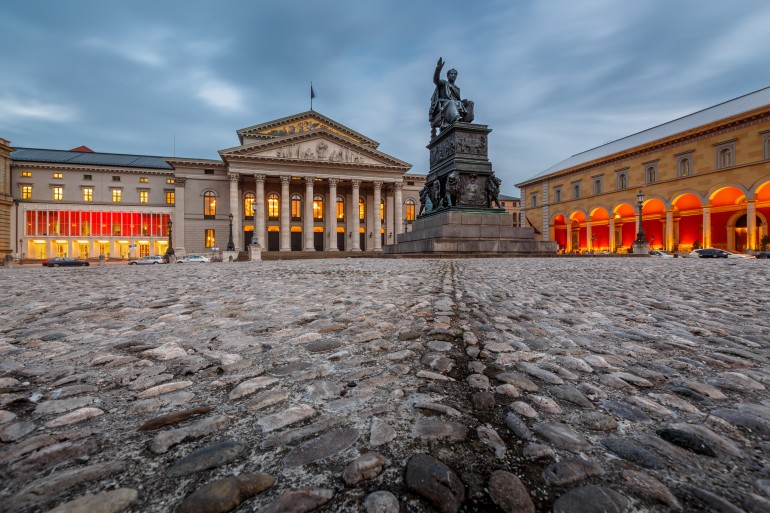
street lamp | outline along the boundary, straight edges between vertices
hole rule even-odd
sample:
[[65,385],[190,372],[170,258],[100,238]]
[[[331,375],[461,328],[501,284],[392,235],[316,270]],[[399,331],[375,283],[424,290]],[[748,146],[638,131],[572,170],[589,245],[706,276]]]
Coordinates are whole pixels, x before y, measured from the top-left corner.
[[642,205],[644,198],[644,192],[640,189],[637,195],[638,210],[639,220],[639,230],[637,234],[635,242],[641,244],[648,244],[644,231],[643,227],[642,216]]
[[226,248],[227,251],[235,251],[235,246],[233,240],[233,215],[231,212],[228,217],[229,217],[229,239]]
[[170,256],[174,255],[174,252],[172,238],[172,222],[169,218],[167,225],[168,231],[168,245],[167,249],[165,253],[166,256]]

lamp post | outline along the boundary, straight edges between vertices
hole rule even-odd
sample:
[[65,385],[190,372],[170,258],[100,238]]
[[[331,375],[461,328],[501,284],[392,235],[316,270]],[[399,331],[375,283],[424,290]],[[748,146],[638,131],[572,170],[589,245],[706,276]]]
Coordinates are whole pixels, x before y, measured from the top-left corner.
[[643,227],[642,216],[642,205],[644,198],[644,192],[640,189],[637,195],[638,210],[639,220],[639,230],[636,237],[635,243],[642,244],[648,244],[644,231]]
[[167,225],[168,231],[168,245],[167,249],[165,253],[166,256],[170,256],[174,255],[174,252],[172,238],[172,222],[169,218]]
[[228,242],[226,248],[227,251],[235,251],[235,246],[233,240],[233,215],[231,212],[228,217],[229,217],[229,237]]

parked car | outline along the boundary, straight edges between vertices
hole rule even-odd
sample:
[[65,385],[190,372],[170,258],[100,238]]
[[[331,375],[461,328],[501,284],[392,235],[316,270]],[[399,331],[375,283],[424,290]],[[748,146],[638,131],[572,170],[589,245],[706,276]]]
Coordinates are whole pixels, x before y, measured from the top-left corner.
[[701,258],[736,258],[749,259],[756,258],[752,255],[750,255],[735,253],[725,250],[714,248],[703,248],[694,250],[686,256],[688,257]]
[[766,259],[770,258],[770,251],[760,251],[756,256],[757,259]]
[[177,263],[207,263],[211,260],[207,257],[199,255],[189,255],[191,256],[184,257],[177,260]]
[[135,260],[129,262],[129,265],[143,265],[164,264],[168,264],[168,258],[162,255],[156,255],[154,256],[145,256]]
[[671,258],[675,257],[673,255],[662,250],[652,250],[648,252],[650,256],[667,258]]
[[88,266],[90,265],[88,261],[82,259],[70,257],[55,257],[55,258],[43,260],[42,264],[43,266],[52,267],[77,266],[79,267],[84,266]]
[[733,258],[752,259],[756,259],[755,255],[739,253],[732,252],[727,250],[719,250],[727,254],[727,258]]

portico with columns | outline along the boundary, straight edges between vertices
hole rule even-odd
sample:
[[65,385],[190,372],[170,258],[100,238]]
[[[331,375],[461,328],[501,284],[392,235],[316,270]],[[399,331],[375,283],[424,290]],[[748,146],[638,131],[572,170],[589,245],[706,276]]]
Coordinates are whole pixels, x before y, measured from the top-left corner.
[[233,240],[237,251],[245,251],[255,240],[264,251],[381,252],[384,245],[395,243],[398,234],[408,230],[419,206],[419,191],[425,183],[425,175],[407,174],[411,165],[378,150],[378,143],[314,111],[304,113],[238,130],[240,145],[219,151],[221,161],[194,159],[167,159],[175,169],[177,177],[199,176],[202,168],[215,179],[226,179],[229,184],[228,194],[217,198],[215,216],[203,215],[197,200],[178,192],[177,197],[185,198],[177,207],[176,219],[183,219],[182,225],[188,227],[183,239],[191,252],[200,252],[189,239],[201,237],[209,224],[215,230],[217,246],[223,247],[227,241],[226,223],[232,214]]

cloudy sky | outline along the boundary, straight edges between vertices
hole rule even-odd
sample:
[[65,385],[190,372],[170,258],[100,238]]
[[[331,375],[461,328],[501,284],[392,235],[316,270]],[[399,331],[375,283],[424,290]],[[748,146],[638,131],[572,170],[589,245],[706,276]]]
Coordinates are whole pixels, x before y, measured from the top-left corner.
[[380,150],[413,164],[412,172],[428,172],[428,103],[433,90],[432,75],[439,55],[460,72],[457,80],[464,97],[475,100],[476,122],[490,125],[490,158],[507,194],[519,194],[513,185],[540,172],[571,155],[770,85],[770,2],[763,0],[706,1],[702,0],[494,0],[463,1],[396,0],[166,1],[6,0],[0,18],[0,135],[18,147],[65,149],[85,145],[97,151],[216,159],[218,150],[238,145],[235,130],[308,110],[310,81],[316,92],[313,109],[381,143]]

